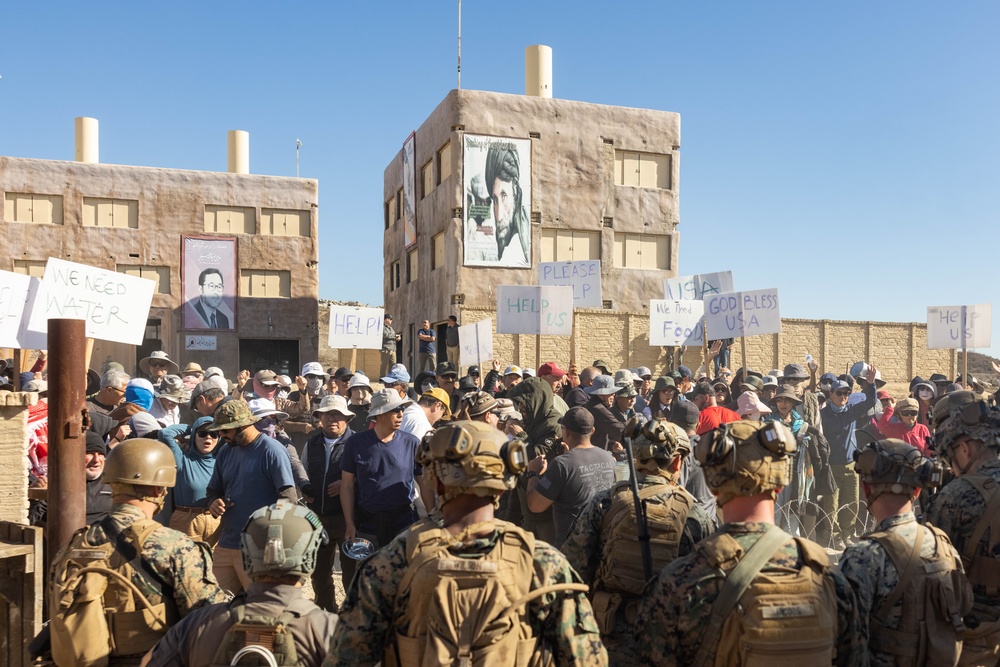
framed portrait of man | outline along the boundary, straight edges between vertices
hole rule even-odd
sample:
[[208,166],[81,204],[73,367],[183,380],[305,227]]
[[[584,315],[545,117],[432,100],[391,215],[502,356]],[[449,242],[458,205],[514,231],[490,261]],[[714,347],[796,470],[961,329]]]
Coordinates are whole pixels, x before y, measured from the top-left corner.
[[236,299],[238,286],[237,239],[233,237],[205,237],[183,236],[182,243],[183,330],[234,330],[236,326]]

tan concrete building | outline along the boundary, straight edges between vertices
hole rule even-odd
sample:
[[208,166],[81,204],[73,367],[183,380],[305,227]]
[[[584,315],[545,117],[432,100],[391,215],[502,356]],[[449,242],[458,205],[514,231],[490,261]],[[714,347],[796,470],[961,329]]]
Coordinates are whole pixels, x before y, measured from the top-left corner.
[[[600,259],[603,307],[577,314],[646,314],[650,299],[663,297],[662,279],[676,274],[678,250],[680,117],[677,113],[591,104],[569,100],[453,89],[414,133],[411,144],[394,157],[384,172],[385,311],[395,316],[394,326],[403,336],[398,358],[413,369],[417,350],[416,331],[424,318],[439,326],[438,359],[444,359],[443,328],[449,314],[457,315],[461,324],[474,322],[496,313],[496,286],[538,284],[538,262]],[[504,246],[502,215],[493,204],[504,199],[500,172],[517,172],[512,191],[524,220]],[[511,355],[503,360],[530,366],[535,363],[534,336],[520,335]],[[580,319],[573,341],[545,336],[542,344],[574,346],[588,334]],[[491,166],[486,146],[496,144],[509,150]],[[607,341],[612,355],[628,356],[614,341]],[[404,187],[404,179],[412,173],[413,188]]]
[[[256,370],[266,367],[295,376],[303,362],[318,359],[318,184],[316,180],[237,173],[221,173],[79,162],[0,157],[0,196],[3,200],[0,241],[7,252],[2,269],[41,277],[49,256],[157,281],[142,346],[96,341],[90,366],[99,371],[104,360],[120,361],[134,375],[137,360],[160,348],[181,364],[190,361],[221,368],[231,378],[241,369]],[[182,251],[185,236],[203,239],[232,251],[217,260],[223,273],[200,280],[207,267],[215,267],[216,257],[198,257]],[[230,280],[218,290],[223,297],[218,312],[202,317],[196,306],[203,291],[224,275]],[[230,170],[248,172],[248,159],[238,151],[230,156]]]

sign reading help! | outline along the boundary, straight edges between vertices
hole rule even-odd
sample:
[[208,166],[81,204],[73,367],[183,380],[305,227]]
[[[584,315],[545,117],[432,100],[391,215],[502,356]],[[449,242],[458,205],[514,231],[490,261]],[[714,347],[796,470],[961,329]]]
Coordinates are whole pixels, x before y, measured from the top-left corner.
[[371,308],[348,306],[331,306],[328,342],[329,347],[335,349],[382,349],[382,333],[384,322],[384,310],[380,308]]
[[579,308],[603,308],[601,284],[601,265],[600,260],[581,260],[583,261],[543,262],[538,264],[538,285],[546,285],[571,286],[573,290],[573,306]]
[[706,295],[704,300],[705,308],[705,321],[708,335],[711,340],[766,334],[781,333],[781,321],[777,289],[760,290]]
[[991,346],[991,304],[928,307],[927,324],[927,349],[944,349],[987,348]]
[[705,300],[709,295],[734,292],[732,271],[719,272],[664,279],[664,300]]
[[478,365],[494,358],[492,332],[492,319],[486,319],[473,324],[459,326],[459,333],[460,355],[459,362],[461,366]]
[[135,345],[142,345],[152,298],[156,285],[155,281],[49,257],[28,326],[31,331],[48,332],[48,319],[70,319],[85,320],[86,337]]
[[693,300],[670,301],[666,300],[650,300],[650,346],[701,346],[704,341],[704,302]]
[[538,334],[567,336],[572,335],[573,288],[568,286],[497,286],[497,333],[512,334]]

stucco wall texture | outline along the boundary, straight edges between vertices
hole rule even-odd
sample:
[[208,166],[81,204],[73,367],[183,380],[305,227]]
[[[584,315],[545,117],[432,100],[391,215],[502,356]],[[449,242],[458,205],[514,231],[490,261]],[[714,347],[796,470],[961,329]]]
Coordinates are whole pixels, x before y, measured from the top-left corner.
[[[318,352],[316,313],[318,305],[318,185],[317,180],[270,176],[0,157],[0,201],[8,193],[33,193],[63,196],[64,224],[39,224],[15,222],[0,218],[0,243],[8,253],[0,268],[11,271],[15,260],[45,261],[49,256],[112,270],[118,265],[170,266],[170,291],[153,297],[149,318],[160,318],[162,346],[174,360],[218,366],[234,373],[239,369],[239,339],[297,339],[301,359],[314,359]],[[270,299],[237,297],[237,331],[200,331],[218,336],[216,351],[185,351],[182,326],[181,234],[238,238],[238,269],[290,270],[291,297]],[[204,226],[205,205],[253,207],[260,222],[262,207],[310,211],[309,236],[277,236],[257,234],[206,233]],[[138,230],[82,225],[83,197],[138,200]],[[96,341],[91,365],[98,369],[107,358],[119,361],[132,371],[136,358],[134,346]]]
[[[385,268],[384,291],[386,310],[394,315],[397,330],[406,331],[409,325],[426,319],[439,323],[453,313],[452,295],[470,308],[495,308],[496,285],[536,284],[543,227],[586,230],[600,233],[603,292],[615,312],[640,312],[651,298],[662,298],[662,278],[675,274],[678,252],[680,115],[671,112],[608,106],[573,101],[453,89],[415,132],[415,160],[417,184],[416,220],[419,278],[407,285],[405,273],[406,252],[401,221],[391,221],[384,235]],[[463,223],[462,138],[465,133],[532,139],[531,211],[537,222],[531,225],[531,269],[463,267]],[[615,232],[648,233],[669,236],[668,270],[615,269],[613,258]],[[671,156],[671,188],[641,188],[614,185],[615,149]],[[421,199],[420,168],[448,143],[451,156],[452,174]],[[401,150],[385,169],[383,202],[394,196],[404,182]],[[445,235],[444,265],[431,272],[432,238],[443,231]],[[403,264],[400,288],[390,291],[390,269],[395,260]],[[409,345],[404,343],[404,355],[409,359]]]
[[28,408],[37,402],[37,393],[0,392],[0,521],[5,521],[26,524],[28,516],[28,460],[26,456]]

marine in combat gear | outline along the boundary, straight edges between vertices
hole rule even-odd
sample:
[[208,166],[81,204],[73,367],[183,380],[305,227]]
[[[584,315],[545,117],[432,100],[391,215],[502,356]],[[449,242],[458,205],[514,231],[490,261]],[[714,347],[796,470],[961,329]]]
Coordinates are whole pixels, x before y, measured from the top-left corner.
[[854,594],[844,576],[832,567],[824,549],[807,539],[789,536],[774,525],[775,497],[789,481],[791,455],[796,447],[793,435],[782,423],[741,421],[725,424],[701,437],[694,450],[703,467],[707,483],[717,497],[727,523],[696,546],[694,552],[667,565],[645,593],[634,629],[638,636],[638,650],[644,664],[675,666],[794,664],[798,666],[823,665],[855,666],[867,664],[865,639],[857,612]]
[[964,618],[967,626],[959,665],[1000,665],[1000,457],[1000,416],[971,391],[958,391],[946,395],[935,404],[933,412],[935,453],[949,464],[956,478],[946,485],[932,500],[926,520],[945,532],[960,555],[974,594],[973,611]]
[[501,432],[485,423],[458,420],[424,437],[417,456],[436,488],[441,521],[420,521],[360,565],[346,597],[326,666],[361,667],[382,663],[388,667],[434,664],[551,665],[607,665],[607,657],[586,593],[587,589],[559,551],[516,526],[493,518],[500,494],[514,487],[514,476],[526,469],[526,454],[521,441],[508,442]]
[[[635,636],[630,630],[646,583],[637,525],[634,497],[628,482],[624,480],[609,490],[598,493],[577,519],[561,549],[569,562],[591,588],[592,604],[611,664],[637,664]],[[688,492],[678,485],[677,480],[685,458],[690,452],[690,443],[686,431],[664,419],[636,425],[633,447],[640,499],[645,502],[647,527],[650,537],[653,572],[657,573],[675,558],[691,553],[696,543],[714,531],[714,522]]]
[[310,509],[290,503],[287,499],[281,500],[252,514],[241,536],[241,551],[244,566],[252,582],[247,591],[230,602],[212,605],[195,611],[172,628],[156,645],[148,656],[148,664],[154,666],[180,665],[186,667],[208,667],[212,665],[244,664],[241,659],[257,659],[253,664],[265,664],[268,656],[281,666],[319,667],[326,656],[337,620],[336,615],[321,608],[303,596],[303,585],[315,569],[319,547],[329,539],[319,518]]
[[136,438],[122,442],[107,455],[103,479],[111,486],[113,506],[107,518],[78,531],[53,560],[50,579],[51,638],[53,658],[58,665],[110,664],[134,664],[171,626],[201,605],[226,599],[212,573],[212,559],[208,547],[151,520],[163,507],[168,489],[176,484],[176,462],[169,448],[156,440]]

